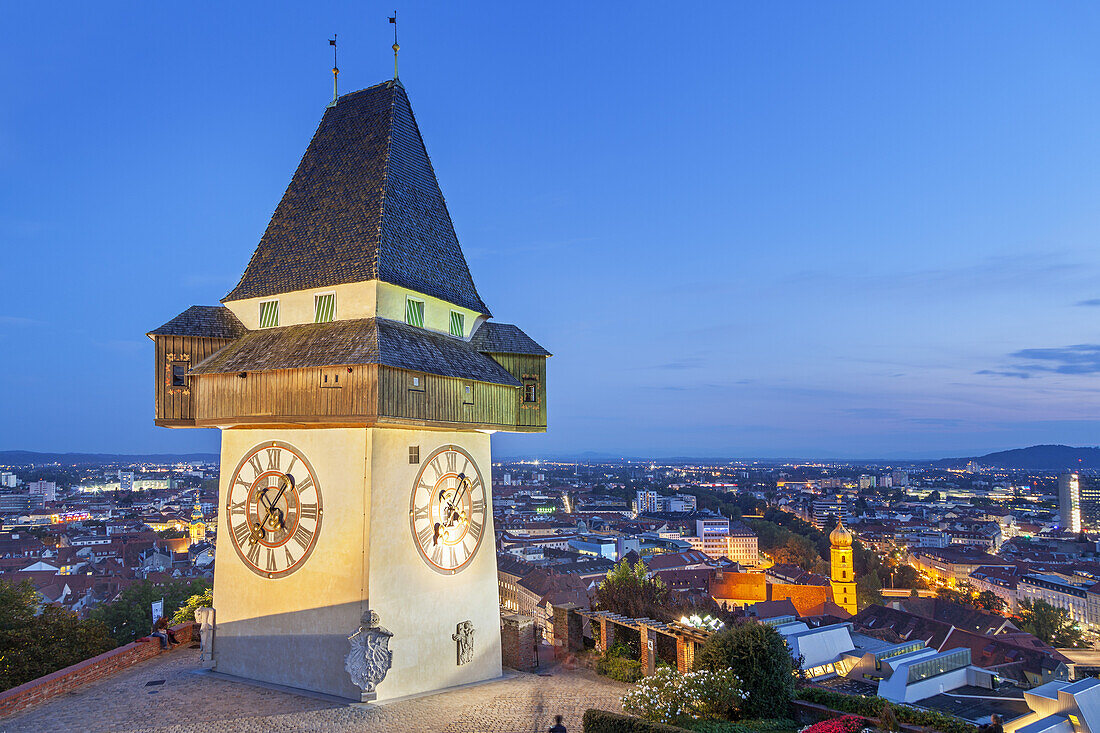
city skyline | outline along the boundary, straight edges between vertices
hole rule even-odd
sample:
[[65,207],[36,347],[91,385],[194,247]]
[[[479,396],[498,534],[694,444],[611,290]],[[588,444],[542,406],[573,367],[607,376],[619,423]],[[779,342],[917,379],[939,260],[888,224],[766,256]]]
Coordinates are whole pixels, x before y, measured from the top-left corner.
[[[1095,135],[1096,50],[1088,46],[1100,23],[1093,10],[937,6],[940,13],[863,5],[856,13],[803,4],[781,8],[729,8],[715,3],[675,15],[653,4],[628,17],[586,6],[547,15],[501,4],[473,13],[446,6],[402,11],[402,72],[471,269],[488,307],[517,321],[555,354],[549,365],[551,431],[546,436],[503,436],[493,444],[500,455],[559,455],[913,457],[969,455],[1039,443],[1092,444],[1100,350],[1092,323],[1100,303],[1100,265],[1091,203],[1100,184]],[[63,16],[31,8],[8,8],[7,67],[34,69],[0,81],[11,104],[0,115],[0,235],[6,241],[10,276],[0,300],[0,377],[7,414],[0,427],[0,448],[92,452],[216,452],[215,431],[170,432],[150,427],[152,344],[142,335],[193,302],[215,303],[233,288],[331,94],[331,32],[340,38],[341,92],[369,86],[390,74],[389,25],[356,6],[333,4],[258,13],[259,5],[222,9],[215,19],[158,7]]]

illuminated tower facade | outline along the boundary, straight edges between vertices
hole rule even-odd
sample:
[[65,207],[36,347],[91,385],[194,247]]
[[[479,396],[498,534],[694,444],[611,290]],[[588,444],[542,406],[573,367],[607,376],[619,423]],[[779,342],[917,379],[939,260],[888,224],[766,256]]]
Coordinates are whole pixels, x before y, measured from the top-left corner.
[[202,510],[200,505],[198,496],[196,495],[195,502],[191,516],[191,521],[189,529],[190,541],[192,545],[205,541],[206,526]]
[[831,583],[835,603],[853,615],[857,612],[856,589],[853,560],[854,556],[852,545],[853,537],[851,533],[843,524],[841,519],[829,536],[831,544]]
[[1061,528],[1067,532],[1078,533],[1082,531],[1082,518],[1079,474],[1068,472],[1061,475],[1059,479],[1059,508]]

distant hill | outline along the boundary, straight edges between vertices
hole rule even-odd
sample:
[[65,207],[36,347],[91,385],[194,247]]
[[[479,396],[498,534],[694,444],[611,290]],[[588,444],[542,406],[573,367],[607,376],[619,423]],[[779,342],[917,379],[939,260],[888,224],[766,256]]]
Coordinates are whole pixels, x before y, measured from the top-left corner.
[[1062,445],[1039,445],[1030,447],[1003,451],[975,457],[944,459],[932,462],[932,466],[944,468],[961,468],[971,461],[986,467],[1040,470],[1085,469],[1093,469],[1100,468],[1100,447],[1074,447]]
[[177,454],[140,454],[136,455],[122,454],[60,453],[52,453],[15,450],[11,451],[0,451],[0,465],[22,465],[59,463],[65,465],[99,465],[119,463],[137,463],[146,462],[153,463],[219,461],[220,455],[212,453]]

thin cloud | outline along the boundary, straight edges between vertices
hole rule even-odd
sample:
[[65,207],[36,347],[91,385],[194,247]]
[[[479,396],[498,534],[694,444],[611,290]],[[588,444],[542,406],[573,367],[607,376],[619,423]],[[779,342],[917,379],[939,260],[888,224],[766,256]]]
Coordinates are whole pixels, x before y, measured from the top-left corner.
[[1025,379],[1029,379],[1032,375],[1029,373],[1021,371],[983,369],[974,373],[978,375],[986,375]]
[[840,412],[851,416],[872,419],[894,419],[900,417],[899,411],[892,408],[864,407],[841,408]]
[[1064,347],[1024,349],[1011,354],[1012,358],[1039,363],[1021,364],[1017,368],[1024,371],[1079,375],[1100,373],[1100,344],[1078,344]]
[[1079,301],[1074,305],[1079,306],[1091,307],[1100,306],[1100,298],[1093,298],[1095,299],[1090,299]]
[[25,317],[0,315],[0,325],[13,325],[17,326],[40,325],[44,322],[39,320]]

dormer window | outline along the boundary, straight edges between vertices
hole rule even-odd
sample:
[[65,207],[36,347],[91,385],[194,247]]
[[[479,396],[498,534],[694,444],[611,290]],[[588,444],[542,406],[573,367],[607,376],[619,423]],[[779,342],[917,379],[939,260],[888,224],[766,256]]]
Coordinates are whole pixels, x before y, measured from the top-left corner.
[[450,314],[450,334],[457,337],[464,337],[464,314],[460,312],[452,310]]
[[323,293],[315,296],[315,323],[321,323],[332,322],[335,318],[335,293]]
[[425,301],[407,297],[406,306],[406,324],[420,328],[424,328],[424,319]]
[[274,300],[260,301],[259,306],[259,328],[270,328],[279,326],[279,300]]

